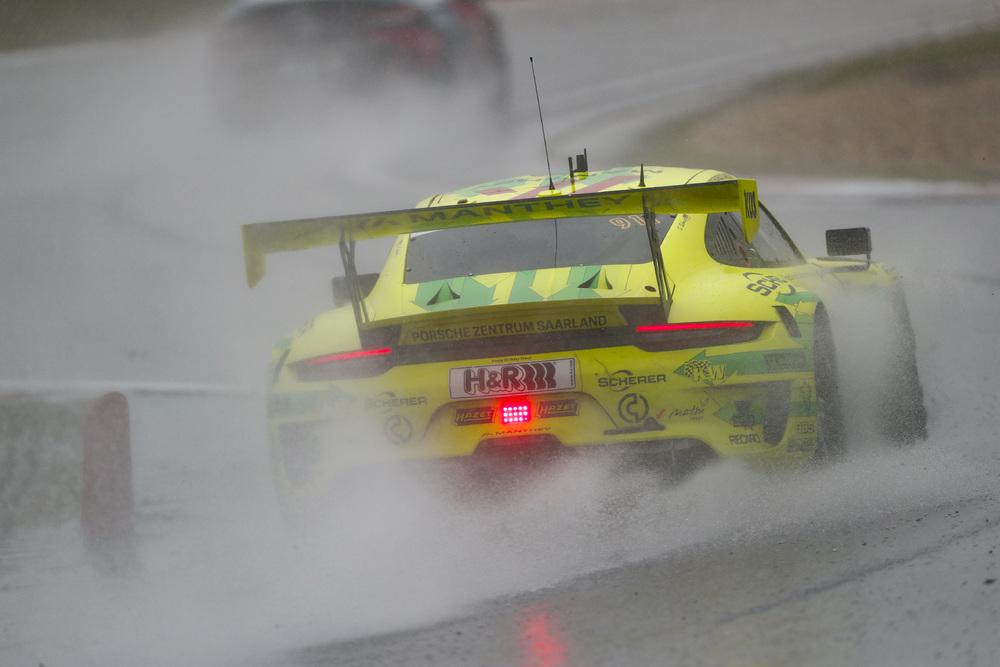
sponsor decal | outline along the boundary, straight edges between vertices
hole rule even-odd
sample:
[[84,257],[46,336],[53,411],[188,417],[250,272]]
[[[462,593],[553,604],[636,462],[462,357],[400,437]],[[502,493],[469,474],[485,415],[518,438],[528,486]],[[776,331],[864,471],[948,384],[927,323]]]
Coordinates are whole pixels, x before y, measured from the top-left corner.
[[604,377],[598,378],[598,387],[616,392],[620,392],[631,386],[647,384],[655,384],[667,382],[666,374],[653,374],[637,375],[630,370],[623,369],[615,371]]
[[781,296],[788,297],[795,295],[797,290],[787,280],[777,276],[764,274],[757,272],[750,271],[742,273],[744,277],[748,282],[746,288],[750,291],[766,297],[777,291]]
[[[603,211],[618,211],[631,200],[638,205],[640,195],[634,192],[620,193],[605,193],[583,197],[578,194],[573,198],[566,196],[536,199],[527,193],[521,195],[523,199],[498,203],[488,203],[443,207],[437,210],[410,210],[349,217],[350,228],[365,232],[403,233],[413,230],[419,231],[425,224],[462,223],[492,218],[496,220],[519,220],[526,216],[543,216],[565,217],[577,215],[598,215]],[[744,209],[756,204],[748,199],[744,203]]]
[[740,433],[738,434],[731,434],[729,437],[729,444],[735,446],[753,444],[761,444],[761,435],[754,433]]
[[390,415],[386,420],[384,424],[383,431],[388,440],[394,444],[404,444],[408,442],[412,439],[413,429],[411,422],[406,418],[399,415]]
[[537,413],[539,418],[550,418],[574,416],[578,415],[579,408],[578,401],[571,399],[565,399],[563,400],[543,401],[539,403]]
[[739,428],[752,428],[763,423],[763,408],[759,405],[755,406],[751,399],[738,399],[726,404],[712,415],[718,419],[729,423],[733,426]]
[[769,372],[784,372],[804,370],[808,369],[808,361],[805,351],[789,351],[785,352],[768,353],[764,354],[764,358],[766,366]]
[[538,331],[544,332],[549,331],[579,329],[589,329],[606,327],[608,323],[608,319],[606,315],[595,315],[582,318],[576,318],[570,317],[558,319],[542,320],[537,320]]
[[[475,331],[478,327],[466,326],[460,327],[439,327],[431,329],[410,330],[406,332],[406,342],[412,344],[440,342],[476,338]],[[506,326],[494,325],[501,332],[493,335],[513,335],[534,332],[533,323],[529,322],[508,322]]]
[[405,343],[415,344],[529,334],[543,333],[552,331],[581,330],[604,328],[608,326],[608,316],[603,314],[578,317],[569,317],[468,325],[407,330],[404,336]]
[[505,357],[501,358],[491,359],[491,364],[507,364],[524,361],[531,361],[531,356],[512,356],[510,357]]
[[814,393],[813,386],[808,382],[802,382],[799,386],[797,390],[799,401],[806,406],[807,409],[814,411]]
[[755,416],[752,411],[752,401],[748,400],[739,400],[734,402],[735,412],[729,421],[734,427],[749,428],[755,426],[757,421]]
[[675,374],[682,375],[697,383],[706,384],[710,386],[722,383],[726,377],[726,366],[721,364],[716,364],[708,360],[704,352],[702,352],[697,356],[687,361],[675,370]]
[[538,393],[576,388],[575,359],[556,359],[543,361],[512,363],[449,369],[449,386],[451,398],[465,398],[526,393]]
[[398,397],[392,392],[383,392],[375,397],[364,400],[364,408],[368,410],[388,410],[400,407],[414,407],[427,405],[428,401],[426,396],[418,396]]
[[[643,216],[639,214],[631,214],[612,217],[608,218],[609,223],[621,230],[627,230],[634,225],[641,226],[645,226],[645,220]],[[662,224],[659,218],[655,218],[655,225],[660,225]]]
[[[442,222],[472,220],[497,216],[515,216],[527,213],[562,211],[568,209],[585,210],[606,207],[617,207],[628,199],[629,195],[596,195],[592,197],[576,199],[530,200],[493,205],[486,204],[476,207],[469,207],[423,213],[419,211],[406,212],[406,216],[410,225],[418,225],[429,222]],[[396,219],[384,217],[372,217],[361,221],[361,228],[376,228],[384,224],[396,225]]]
[[751,191],[749,191],[744,193],[744,217],[755,219],[758,217],[758,207],[756,193]]
[[816,446],[816,440],[813,438],[797,438],[795,439],[790,439],[787,444],[787,449],[788,453],[801,453],[810,452],[814,450]]
[[528,434],[533,434],[549,432],[552,430],[551,427],[546,427],[538,426],[536,427],[513,429],[506,429],[492,432],[487,436],[500,437],[507,437]]
[[698,405],[684,408],[674,408],[667,416],[668,419],[680,418],[699,419],[703,417],[705,411],[703,406]]
[[632,392],[624,395],[618,403],[618,413],[625,422],[634,424],[638,424],[644,421],[649,413],[649,404],[647,399],[640,394]]
[[473,407],[471,408],[457,408],[455,414],[454,423],[459,426],[491,423],[494,421],[495,409],[492,407]]

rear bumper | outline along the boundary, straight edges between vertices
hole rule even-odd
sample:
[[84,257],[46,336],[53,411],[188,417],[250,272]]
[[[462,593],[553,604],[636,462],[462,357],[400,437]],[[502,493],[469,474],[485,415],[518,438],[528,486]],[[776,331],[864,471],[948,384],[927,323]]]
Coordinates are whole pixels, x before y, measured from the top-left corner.
[[[799,460],[809,457],[816,447],[815,393],[810,350],[779,326],[772,326],[755,342],[711,348],[648,352],[629,346],[582,350],[525,357],[398,366],[377,377],[333,382],[296,382],[288,376],[276,385],[269,402],[270,439],[276,475],[294,486],[305,481],[317,467],[335,467],[403,460],[468,459],[487,454],[540,446],[581,451],[600,447],[647,443],[701,442],[721,457],[749,457],[773,460]],[[529,406],[531,420],[522,424],[501,424],[500,407],[510,396],[453,399],[448,372],[461,365],[555,361],[571,355],[574,361],[575,377],[572,388],[519,394],[517,400]]]

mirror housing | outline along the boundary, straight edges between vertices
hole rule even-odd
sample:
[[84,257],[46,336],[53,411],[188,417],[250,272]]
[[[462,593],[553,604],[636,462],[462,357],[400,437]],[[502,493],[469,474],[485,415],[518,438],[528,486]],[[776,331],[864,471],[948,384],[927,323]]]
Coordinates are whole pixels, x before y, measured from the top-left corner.
[[869,257],[872,251],[870,229],[866,227],[838,229],[825,230],[827,254],[832,257],[850,255],[865,255]]
[[[333,302],[336,308],[350,303],[351,299],[346,276],[337,276],[331,279]],[[361,288],[362,293],[365,297],[371,292],[379,276],[378,272],[369,274],[358,274],[357,278]]]

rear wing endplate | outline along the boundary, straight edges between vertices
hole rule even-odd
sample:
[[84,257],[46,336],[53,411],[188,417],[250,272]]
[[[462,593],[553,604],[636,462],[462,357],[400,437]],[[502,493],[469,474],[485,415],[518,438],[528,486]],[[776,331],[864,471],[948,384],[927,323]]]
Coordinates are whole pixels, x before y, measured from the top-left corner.
[[271,253],[294,251],[326,246],[352,244],[356,241],[415,232],[423,232],[460,227],[558,218],[659,213],[663,214],[741,212],[745,239],[751,243],[759,225],[759,211],[756,182],[751,179],[731,179],[706,183],[656,187],[640,187],[635,189],[594,193],[542,196],[532,198],[401,210],[362,214],[249,224],[242,227],[247,282],[251,288],[258,284],[266,273],[266,256]]

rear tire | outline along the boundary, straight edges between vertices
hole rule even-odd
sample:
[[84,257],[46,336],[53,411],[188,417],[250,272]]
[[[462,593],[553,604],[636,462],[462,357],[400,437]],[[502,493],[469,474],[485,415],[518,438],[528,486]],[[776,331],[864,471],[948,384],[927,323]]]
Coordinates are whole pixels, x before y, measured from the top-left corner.
[[894,322],[891,345],[891,352],[887,360],[886,381],[883,392],[884,401],[880,407],[880,424],[883,435],[897,444],[908,445],[927,437],[926,425],[927,417],[915,356],[915,339],[905,298],[901,291],[897,289],[892,296],[892,310]]
[[842,458],[846,449],[846,440],[844,428],[843,410],[837,374],[836,355],[831,326],[825,309],[818,308],[814,320],[814,336],[813,345],[816,400],[816,418],[817,446],[815,454],[816,460],[823,462]]

